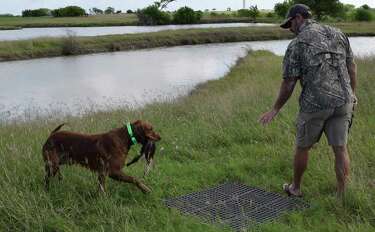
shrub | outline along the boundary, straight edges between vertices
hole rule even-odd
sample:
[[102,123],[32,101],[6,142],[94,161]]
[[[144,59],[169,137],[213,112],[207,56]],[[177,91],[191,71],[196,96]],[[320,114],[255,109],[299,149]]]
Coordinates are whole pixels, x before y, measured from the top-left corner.
[[68,6],[68,7],[56,9],[51,12],[54,17],[71,17],[82,16],[86,15],[86,13],[84,9],[80,7],[76,6]]
[[111,7],[107,7],[104,12],[106,14],[114,14],[115,12],[115,8]]
[[202,13],[200,12],[196,12],[192,9],[188,7],[181,7],[181,8],[177,10],[173,17],[173,19],[174,23],[179,24],[194,24],[199,22],[202,16]]
[[371,9],[369,5],[365,4],[366,5],[363,5],[360,7],[366,10],[370,10]]
[[22,17],[35,17],[50,16],[51,12],[49,9],[45,8],[39,8],[41,9],[37,9],[33,10],[27,9],[23,11],[22,12]]
[[269,18],[274,18],[275,17],[275,13],[273,12],[268,12],[267,14],[266,12],[266,17]]
[[77,38],[74,32],[70,31],[69,30],[67,36],[62,38],[63,43],[62,44],[62,54],[65,55],[71,55],[78,54],[80,49],[79,43],[77,40]]
[[360,8],[356,9],[356,10],[354,14],[354,19],[357,21],[372,21],[372,12],[369,10],[363,8]]
[[129,10],[126,11],[127,14],[133,14],[134,12],[133,11],[129,9]]
[[254,20],[257,20],[255,19],[259,16],[260,12],[257,7],[257,5],[253,6],[251,6],[249,12],[250,17]]
[[279,17],[282,18],[284,18],[286,15],[288,11],[289,7],[291,7],[292,3],[289,1],[283,1],[285,2],[275,4],[274,9],[275,14]]
[[137,11],[137,16],[141,25],[162,25],[169,24],[171,21],[170,15],[168,13],[161,11],[156,5],[152,5]]
[[90,10],[91,13],[96,15],[99,14],[103,14],[104,12],[104,11],[98,8],[94,7],[91,9]]
[[241,9],[237,11],[238,18],[239,17],[249,17],[250,15],[250,10],[248,9]]

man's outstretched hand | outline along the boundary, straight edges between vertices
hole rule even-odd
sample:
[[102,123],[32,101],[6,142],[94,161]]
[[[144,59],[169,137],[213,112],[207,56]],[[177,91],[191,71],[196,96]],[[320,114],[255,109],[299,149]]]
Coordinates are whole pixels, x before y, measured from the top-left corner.
[[258,121],[263,125],[265,125],[271,122],[275,116],[276,116],[279,111],[274,109],[270,111],[263,114]]

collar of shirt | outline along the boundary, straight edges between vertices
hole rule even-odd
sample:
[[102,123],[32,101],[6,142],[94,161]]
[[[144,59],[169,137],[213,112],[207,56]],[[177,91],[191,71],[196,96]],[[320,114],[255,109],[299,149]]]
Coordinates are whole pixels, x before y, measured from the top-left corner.
[[300,26],[298,30],[299,30],[299,34],[300,33],[304,30],[310,25],[314,23],[315,23],[315,21],[311,19],[306,19],[304,23]]

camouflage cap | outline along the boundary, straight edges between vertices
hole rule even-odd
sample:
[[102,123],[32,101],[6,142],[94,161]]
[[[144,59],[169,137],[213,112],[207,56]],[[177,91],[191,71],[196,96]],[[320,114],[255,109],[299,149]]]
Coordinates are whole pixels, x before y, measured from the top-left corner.
[[286,18],[286,20],[279,26],[286,29],[291,27],[291,20],[295,18],[297,14],[299,14],[303,16],[304,18],[308,18],[312,15],[310,9],[307,5],[301,4],[296,4],[289,8]]

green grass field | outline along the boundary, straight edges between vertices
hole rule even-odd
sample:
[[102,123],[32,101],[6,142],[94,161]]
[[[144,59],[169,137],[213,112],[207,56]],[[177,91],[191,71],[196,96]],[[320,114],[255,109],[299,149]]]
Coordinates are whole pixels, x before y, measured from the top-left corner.
[[[154,190],[146,196],[133,186],[107,180],[107,196],[97,194],[97,176],[80,167],[63,167],[62,172],[64,179],[60,182],[54,178],[49,192],[44,191],[43,185],[44,171],[41,148],[52,129],[62,122],[52,118],[25,123],[0,124],[0,231],[205,231],[231,231],[227,229],[201,223],[199,219],[185,216],[164,206],[162,199],[196,191],[228,181],[238,181],[245,184],[281,193],[281,185],[291,179],[295,128],[294,121],[298,108],[297,99],[298,89],[279,115],[269,126],[263,127],[257,121],[261,113],[269,109],[277,94],[281,79],[281,58],[266,52],[255,52],[242,60],[223,78],[202,84],[188,96],[161,103],[151,104],[139,110],[122,109],[110,112],[92,113],[80,118],[68,117],[63,120],[69,124],[65,129],[89,133],[103,132],[127,122],[140,118],[152,122],[156,130],[161,133],[162,139],[157,145],[156,162],[155,168],[144,181]],[[335,181],[333,156],[324,138],[312,151],[310,162],[303,184],[304,199],[310,203],[311,208],[302,212],[284,216],[278,220],[261,226],[258,231],[319,231],[375,231],[375,188],[369,184],[375,180],[375,131],[375,97],[373,75],[375,71],[375,58],[358,60],[359,81],[358,92],[359,103],[349,141],[352,162],[349,188],[343,202],[335,198]],[[143,172],[143,162],[123,170],[128,174],[141,177]],[[140,150],[139,146],[131,151],[130,158]]]

